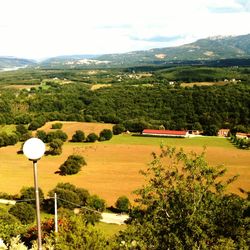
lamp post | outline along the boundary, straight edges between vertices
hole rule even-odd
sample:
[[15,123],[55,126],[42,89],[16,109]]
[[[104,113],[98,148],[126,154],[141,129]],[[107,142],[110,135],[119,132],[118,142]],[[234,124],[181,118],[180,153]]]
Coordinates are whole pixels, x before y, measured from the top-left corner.
[[37,172],[37,161],[44,155],[45,151],[45,145],[40,139],[36,138],[30,138],[24,143],[23,148],[23,152],[26,157],[33,162],[34,182],[35,190],[36,210],[37,225],[38,235],[38,250],[42,250],[41,230],[40,211],[40,205],[39,194]]

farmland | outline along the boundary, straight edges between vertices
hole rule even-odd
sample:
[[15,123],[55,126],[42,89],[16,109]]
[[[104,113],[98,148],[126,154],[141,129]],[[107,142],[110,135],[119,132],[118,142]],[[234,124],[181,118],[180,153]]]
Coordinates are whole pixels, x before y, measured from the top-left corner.
[[[39,184],[45,193],[52,189],[59,182],[69,182],[79,187],[87,188],[91,194],[97,194],[106,200],[109,205],[113,205],[117,198],[123,194],[133,199],[132,191],[140,187],[143,183],[143,178],[138,172],[145,168],[152,158],[150,154],[154,151],[159,151],[161,143],[177,147],[181,147],[187,152],[193,151],[198,152],[202,152],[204,146],[206,146],[206,157],[209,163],[213,165],[223,164],[228,170],[226,177],[232,176],[236,174],[240,175],[237,181],[233,183],[229,191],[239,193],[239,187],[250,191],[250,173],[249,169],[250,163],[250,150],[240,150],[234,147],[227,139],[214,137],[202,137],[182,139],[148,137],[134,136],[131,134],[124,134],[112,137],[111,141],[91,143],[76,143],[66,142],[63,146],[63,153],[59,156],[44,156],[39,162]],[[18,155],[17,152],[22,145],[20,143],[12,146],[0,148],[0,191],[14,194],[19,192],[23,186],[33,186],[33,173],[31,163],[22,155]],[[87,164],[80,173],[72,176],[61,176],[55,173],[68,156],[73,153],[82,155],[86,159]],[[87,134],[91,132],[99,133],[104,128],[111,128],[112,124],[95,123],[63,122],[62,130],[67,133],[70,139],[75,130],[81,129]],[[49,131],[51,127],[51,123],[47,123],[42,129]]]

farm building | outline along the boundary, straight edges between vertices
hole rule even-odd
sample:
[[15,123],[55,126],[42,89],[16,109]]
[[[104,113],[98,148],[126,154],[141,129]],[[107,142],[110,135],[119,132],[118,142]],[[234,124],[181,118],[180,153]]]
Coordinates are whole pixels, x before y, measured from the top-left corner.
[[229,133],[230,130],[228,129],[220,129],[218,132],[218,136],[225,137],[227,137]]
[[250,134],[237,132],[236,135],[237,138],[240,139],[249,139],[250,138]]
[[188,131],[184,131],[168,130],[155,130],[149,129],[145,129],[142,131],[142,135],[155,136],[173,137],[179,137],[184,138],[189,136]]

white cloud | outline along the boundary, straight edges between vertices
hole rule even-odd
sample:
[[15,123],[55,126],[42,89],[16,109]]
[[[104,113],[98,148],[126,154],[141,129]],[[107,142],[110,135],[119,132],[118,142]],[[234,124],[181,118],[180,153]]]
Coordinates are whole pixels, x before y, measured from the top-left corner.
[[[216,35],[236,35],[250,33],[247,25],[250,20],[249,1],[239,0],[174,0],[104,0],[1,0],[0,5],[0,30],[1,34],[0,45],[0,55],[10,55],[34,58],[66,54],[108,53],[117,52],[124,52],[134,50],[175,45],[192,41],[198,38]],[[166,42],[156,40],[158,38],[166,38]]]

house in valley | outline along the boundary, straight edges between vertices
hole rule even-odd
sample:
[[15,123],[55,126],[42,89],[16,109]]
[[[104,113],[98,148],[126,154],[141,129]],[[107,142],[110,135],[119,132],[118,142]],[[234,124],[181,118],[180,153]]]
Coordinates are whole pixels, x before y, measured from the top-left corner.
[[220,129],[218,132],[218,136],[223,137],[228,137],[229,133],[230,130],[228,129]]

